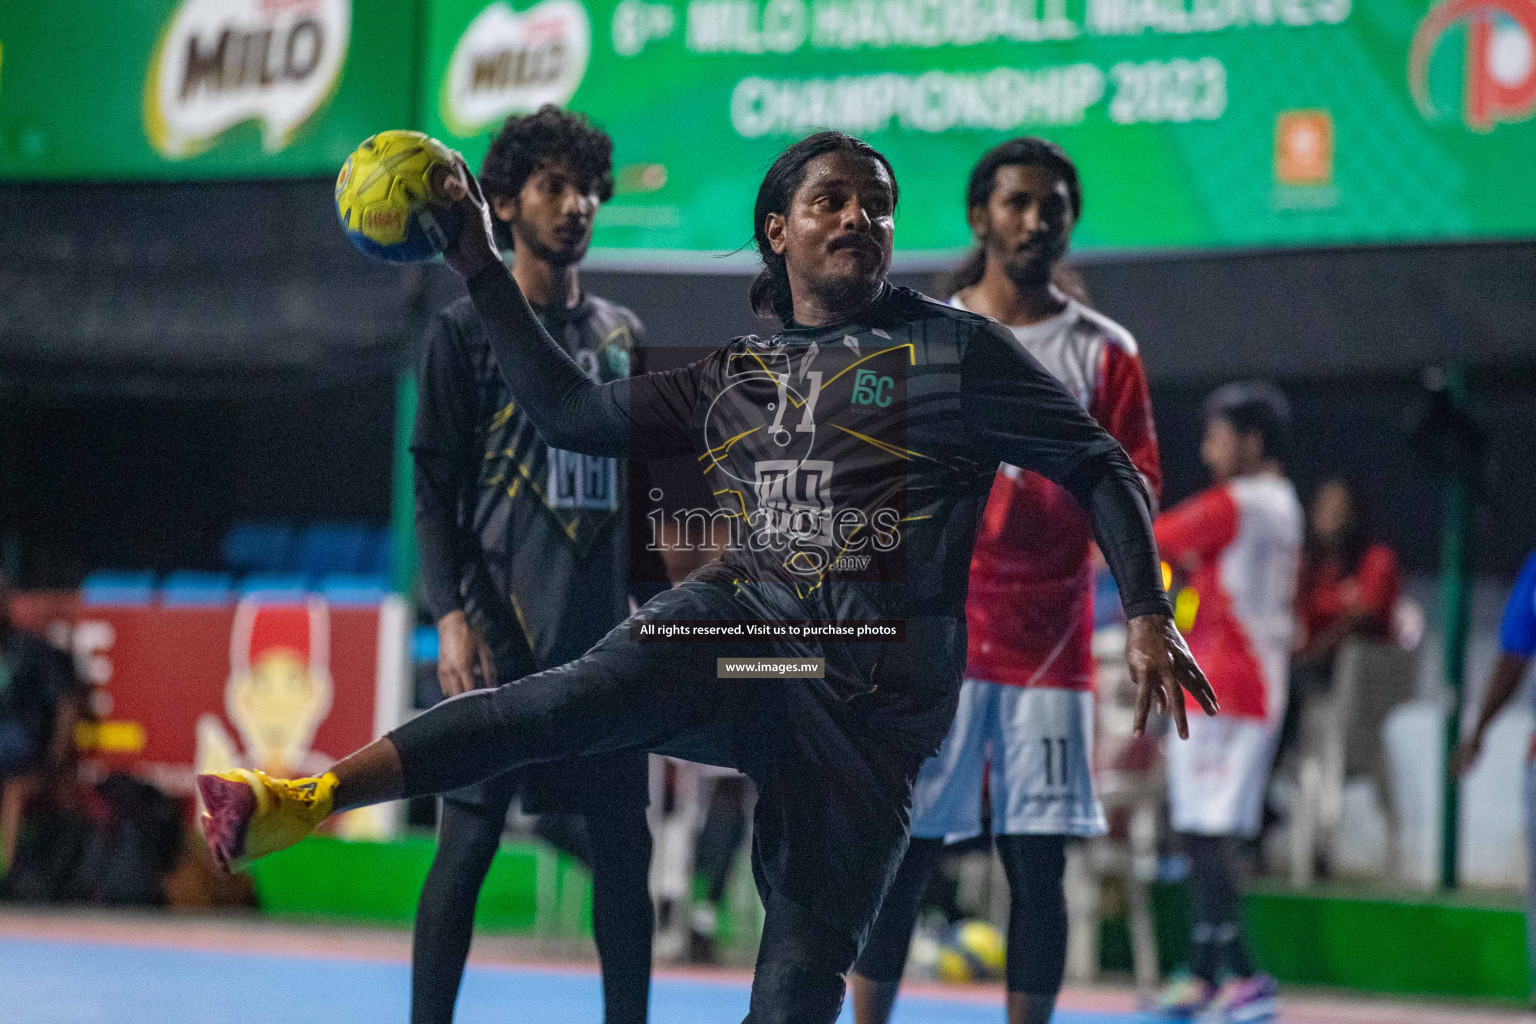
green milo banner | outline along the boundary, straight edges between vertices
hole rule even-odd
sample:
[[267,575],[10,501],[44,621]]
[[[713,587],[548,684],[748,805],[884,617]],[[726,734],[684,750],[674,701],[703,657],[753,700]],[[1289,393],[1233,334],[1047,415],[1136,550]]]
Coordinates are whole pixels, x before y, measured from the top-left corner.
[[826,126],[859,134],[890,155],[903,190],[896,243],[908,255],[952,253],[967,244],[961,200],[966,172],[984,149],[1017,133],[1043,134],[1063,144],[1081,165],[1087,198],[1078,249],[1120,251],[1536,237],[1536,0],[494,0],[79,0],[73,3],[0,2],[0,180],[147,179],[331,175],[361,138],[385,127],[421,127],[478,159],[504,117],[551,102],[584,110],[615,136],[618,192],[601,214],[596,246],[613,260],[707,266],[748,239],[750,205],[762,170],[788,141]]
[[401,126],[410,120],[416,44],[414,6],[405,0],[129,0],[0,0],[0,179],[145,179],[333,175],[360,140],[383,127]]
[[908,253],[957,250],[968,242],[961,203],[967,171],[986,148],[1018,133],[1042,134],[1064,145],[1081,166],[1087,201],[1076,241],[1079,250],[1242,247],[1536,235],[1536,0],[923,0],[542,0],[532,3],[439,0],[430,6],[422,125],[477,160],[502,117],[548,101],[587,111],[615,137],[620,190],[599,219],[598,248],[662,254],[729,252],[748,240],[754,187],[777,149],[812,130],[834,127],[860,135],[890,156],[902,189],[896,244]]

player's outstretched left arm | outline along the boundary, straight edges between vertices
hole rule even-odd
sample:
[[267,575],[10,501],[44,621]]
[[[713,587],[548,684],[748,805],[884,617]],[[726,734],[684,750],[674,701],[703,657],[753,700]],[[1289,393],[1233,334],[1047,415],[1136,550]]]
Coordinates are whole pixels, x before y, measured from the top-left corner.
[[1213,690],[1175,625],[1161,579],[1161,565],[1152,525],[1151,502],[1141,477],[1119,446],[1092,456],[1073,469],[1064,482],[1090,514],[1097,543],[1120,587],[1127,620],[1126,654],[1128,667],[1138,692],[1133,732],[1140,736],[1152,707],[1172,716],[1179,738],[1189,738],[1183,690],[1193,696],[1207,714],[1214,715],[1220,710]]

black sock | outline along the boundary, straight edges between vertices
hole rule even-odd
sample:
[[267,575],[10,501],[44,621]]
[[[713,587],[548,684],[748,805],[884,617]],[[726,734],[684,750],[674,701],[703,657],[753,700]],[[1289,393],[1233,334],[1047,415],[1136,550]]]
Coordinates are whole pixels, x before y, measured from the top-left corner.
[[1242,933],[1238,839],[1222,836],[1190,836],[1189,841],[1191,868],[1189,880],[1195,918],[1191,960],[1192,973],[1214,984],[1225,976],[1248,977],[1255,972]]
[[507,808],[472,807],[447,800],[442,802],[437,850],[420,897],[413,933],[411,1024],[450,1024],[472,938],[474,913],[482,882],[500,842]]
[[1007,990],[1054,998],[1062,987],[1067,951],[1067,910],[1063,883],[1067,837],[1056,835],[999,835],[995,841],[1009,881],[1011,899],[1007,951]]
[[606,815],[585,817],[593,881],[593,931],[601,966],[606,1024],[644,1024],[647,1015],[655,914],[648,887],[652,842],[644,808],[633,808]]

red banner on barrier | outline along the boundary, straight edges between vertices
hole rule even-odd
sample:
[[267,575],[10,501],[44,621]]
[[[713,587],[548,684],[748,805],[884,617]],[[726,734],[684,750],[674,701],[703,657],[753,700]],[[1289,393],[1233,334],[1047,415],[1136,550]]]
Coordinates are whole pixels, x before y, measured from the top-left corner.
[[20,594],[12,603],[14,621],[70,648],[82,675],[92,686],[92,707],[98,717],[91,755],[105,767],[127,767],[174,794],[189,794],[194,771],[246,766],[288,776],[315,772],[397,724],[404,705],[405,606],[394,598],[369,606],[331,606],[317,594],[245,599],[233,606],[192,608],[139,605],[81,605],[73,594]]

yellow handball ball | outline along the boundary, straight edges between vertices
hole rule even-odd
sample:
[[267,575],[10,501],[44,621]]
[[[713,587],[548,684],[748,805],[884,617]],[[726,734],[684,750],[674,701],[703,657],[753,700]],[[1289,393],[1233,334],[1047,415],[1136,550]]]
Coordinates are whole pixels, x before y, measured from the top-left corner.
[[367,256],[393,263],[411,263],[432,259],[450,245],[462,225],[462,216],[441,191],[441,183],[454,166],[454,155],[449,148],[419,131],[393,130],[378,133],[364,141],[346,161],[337,179],[335,193],[337,215],[351,243]]
[[940,943],[934,966],[934,977],[942,982],[959,984],[1000,979],[1006,966],[1005,940],[998,930],[986,921],[966,920],[956,924]]

